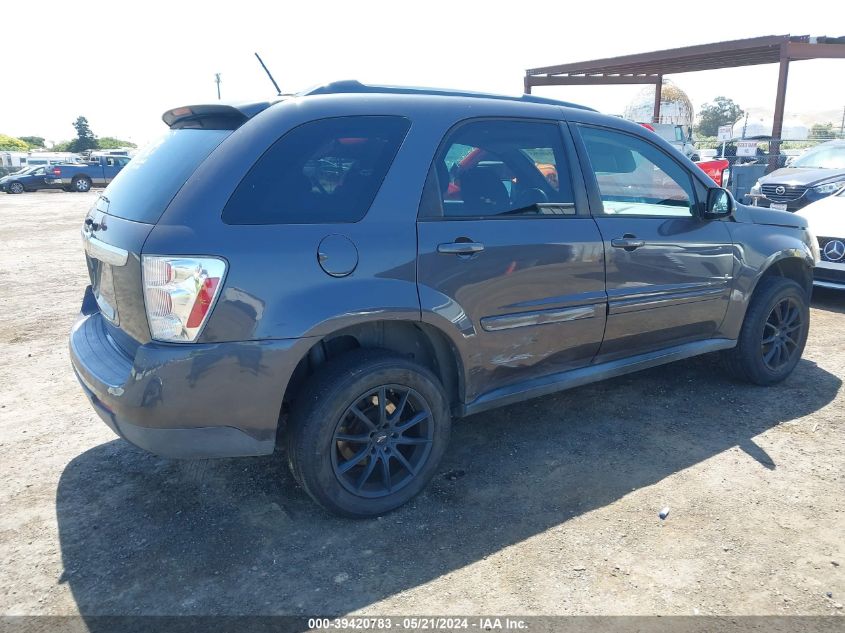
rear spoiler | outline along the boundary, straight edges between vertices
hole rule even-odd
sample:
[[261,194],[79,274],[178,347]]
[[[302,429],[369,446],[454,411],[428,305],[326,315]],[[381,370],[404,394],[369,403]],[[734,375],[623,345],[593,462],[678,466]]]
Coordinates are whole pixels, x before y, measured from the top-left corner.
[[172,129],[215,129],[234,130],[251,118],[272,105],[276,101],[267,101],[239,104],[215,104],[183,106],[166,111],[162,116],[162,121]]

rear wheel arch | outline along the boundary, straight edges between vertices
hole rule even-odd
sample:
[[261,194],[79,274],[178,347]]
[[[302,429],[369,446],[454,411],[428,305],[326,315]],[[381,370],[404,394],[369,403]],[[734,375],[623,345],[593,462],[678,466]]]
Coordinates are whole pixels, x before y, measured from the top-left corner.
[[395,320],[381,320],[362,323],[340,329],[320,339],[300,359],[288,382],[283,399],[282,411],[287,410],[301,391],[307,380],[326,363],[356,349],[382,349],[397,353],[430,370],[441,382],[448,398],[448,404],[453,410],[463,402],[464,386],[463,366],[458,352],[447,336],[434,326],[422,322]]

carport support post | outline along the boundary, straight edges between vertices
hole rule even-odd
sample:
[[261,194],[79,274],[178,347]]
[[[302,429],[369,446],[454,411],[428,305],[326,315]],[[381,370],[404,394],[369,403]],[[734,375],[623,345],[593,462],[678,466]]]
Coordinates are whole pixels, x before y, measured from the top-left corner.
[[532,87],[530,79],[530,76],[526,74],[524,78],[524,94],[531,94]]
[[768,164],[768,172],[777,168],[782,133],[789,63],[788,53],[786,44],[782,44],[780,48],[780,62],[775,107],[773,119],[772,140],[770,143],[769,152],[770,156]]
[[662,96],[662,85],[663,75],[657,75],[655,87],[655,93],[652,123],[656,124],[660,122],[660,112]]

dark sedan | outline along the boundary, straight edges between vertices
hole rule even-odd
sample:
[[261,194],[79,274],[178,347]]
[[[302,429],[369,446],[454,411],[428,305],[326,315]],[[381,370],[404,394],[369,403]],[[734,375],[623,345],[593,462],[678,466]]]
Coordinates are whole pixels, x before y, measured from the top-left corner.
[[813,202],[833,194],[845,186],[845,140],[834,140],[822,144],[808,151],[790,164],[759,179],[750,192],[753,205],[794,212]]
[[17,172],[4,177],[0,180],[0,190],[10,194],[16,194],[48,188],[54,188],[56,187],[46,182],[46,176],[47,172],[45,166],[34,166]]

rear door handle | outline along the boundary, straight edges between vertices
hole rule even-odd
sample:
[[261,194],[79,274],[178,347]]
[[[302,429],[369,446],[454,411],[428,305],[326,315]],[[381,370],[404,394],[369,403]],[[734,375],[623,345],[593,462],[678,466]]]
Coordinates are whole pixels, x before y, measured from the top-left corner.
[[469,255],[483,251],[485,247],[483,244],[475,242],[453,242],[451,243],[443,243],[438,245],[437,250],[440,253],[446,254]]
[[633,236],[627,237],[617,238],[611,240],[611,245],[616,248],[622,248],[631,251],[636,249],[645,245],[645,240],[634,238]]

